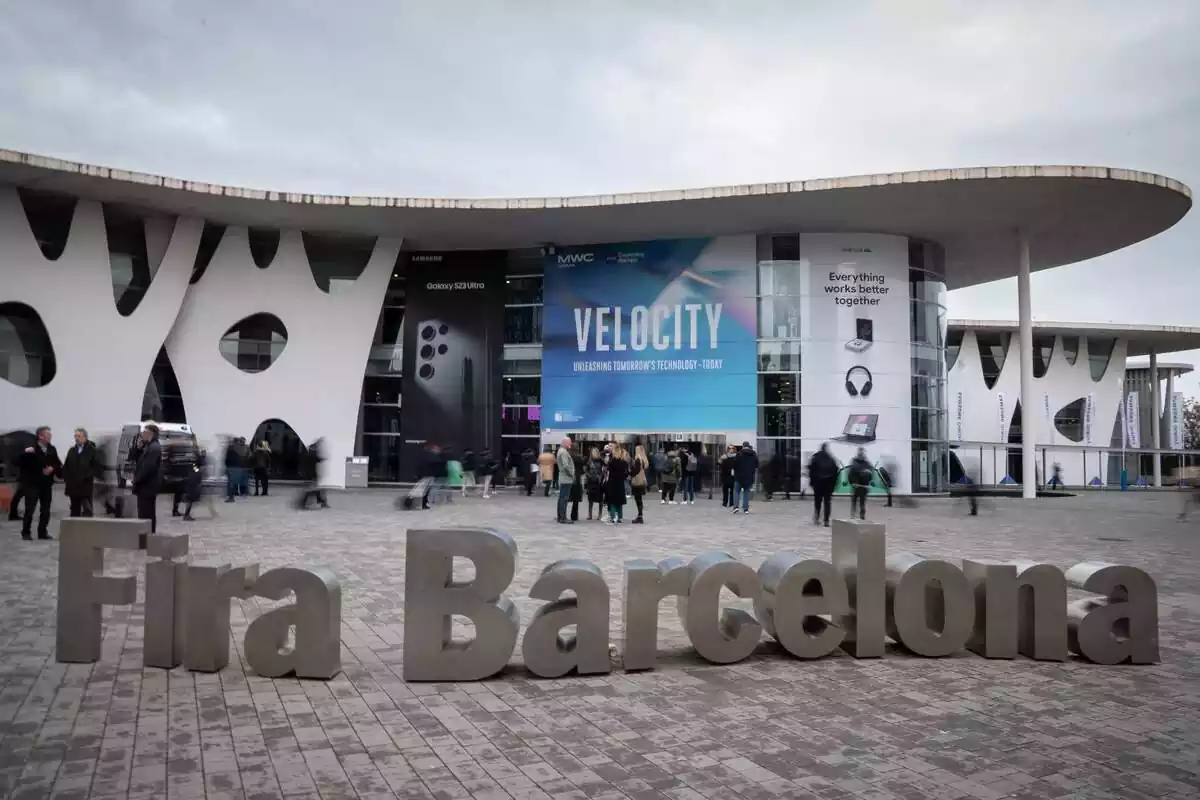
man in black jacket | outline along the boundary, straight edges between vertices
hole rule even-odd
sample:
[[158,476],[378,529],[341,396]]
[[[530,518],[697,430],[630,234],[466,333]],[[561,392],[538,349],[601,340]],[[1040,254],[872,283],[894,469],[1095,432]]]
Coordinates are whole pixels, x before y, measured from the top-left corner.
[[139,453],[134,472],[132,491],[136,498],[137,512],[138,519],[147,519],[151,521],[151,533],[156,533],[156,516],[157,496],[161,485],[162,475],[162,452],[158,439],[159,431],[156,425],[146,424],[141,433],[143,445]]
[[299,508],[303,510],[307,509],[309,498],[316,500],[320,508],[329,508],[325,493],[319,486],[320,476],[320,464],[324,461],[323,450],[323,438],[318,438],[308,447],[308,456],[311,467],[311,481],[301,495],[299,502]]
[[19,474],[20,491],[26,502],[23,519],[22,538],[30,541],[34,507],[41,507],[38,522],[38,539],[47,540],[52,538],[48,532],[54,478],[55,474],[61,474],[62,464],[55,448],[51,443],[52,435],[49,426],[42,426],[36,429],[37,440],[34,446],[26,448],[20,459]]
[[837,462],[828,450],[828,443],[823,443],[820,448],[811,458],[808,465],[809,481],[814,497],[814,506],[813,525],[821,524],[823,510],[823,523],[827,528],[830,524],[831,500],[836,484],[839,468]]
[[65,492],[70,502],[70,517],[93,517],[94,481],[102,476],[103,465],[98,448],[88,438],[87,430],[78,427],[74,433],[74,444],[67,453],[62,470]]
[[759,458],[747,440],[742,446],[734,460],[735,488],[735,500],[733,513],[742,513],[749,514],[750,495],[754,487],[755,478],[759,468]]

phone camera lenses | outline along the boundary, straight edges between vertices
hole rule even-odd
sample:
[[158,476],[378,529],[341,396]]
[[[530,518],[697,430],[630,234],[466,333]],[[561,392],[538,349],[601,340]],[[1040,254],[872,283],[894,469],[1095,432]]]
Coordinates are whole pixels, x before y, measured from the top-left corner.
[[430,359],[434,354],[434,347],[430,344],[423,344],[420,350],[420,357],[426,360]]
[[448,325],[444,324],[441,324],[438,329],[438,333],[445,336],[448,332]]
[[428,380],[432,378],[434,373],[434,368],[431,364],[425,363],[420,366],[418,372],[419,377],[425,380]]
[[438,346],[437,350],[439,354],[444,355],[446,354],[448,349],[447,345],[443,343]]
[[427,325],[422,328],[421,334],[421,338],[426,341],[431,341],[436,335],[435,328],[431,325]]

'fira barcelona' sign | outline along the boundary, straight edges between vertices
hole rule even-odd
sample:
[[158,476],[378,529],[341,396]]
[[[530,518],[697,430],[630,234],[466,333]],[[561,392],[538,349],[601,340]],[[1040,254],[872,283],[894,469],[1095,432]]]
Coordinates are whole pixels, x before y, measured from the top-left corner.
[[[673,596],[687,635],[700,657],[722,665],[748,658],[766,633],[797,658],[820,658],[841,649],[858,658],[883,656],[887,637],[923,657],[947,657],[965,648],[991,659],[1020,655],[1059,662],[1073,653],[1100,664],[1151,663],[1159,660],[1156,583],[1140,568],[1083,562],[1065,571],[1042,563],[926,560],[910,553],[887,554],[882,524],[835,520],[830,562],[785,552],[769,557],[756,571],[724,552],[709,552],[692,559],[626,561],[623,584],[624,670],[655,667],[659,606]],[[258,675],[329,679],[340,671],[341,589],[329,569],[279,568],[260,574],[257,566],[187,564],[187,535],[150,535],[145,521],[74,519],[63,521],[60,551],[56,659],[67,662],[95,662],[100,656],[102,606],[134,604],[137,577],[102,574],[104,549],[143,550],[159,560],[146,563],[145,665],[216,672],[228,665],[230,604],[234,598],[295,596],[295,602],[264,613],[250,623],[243,646],[247,663]],[[506,668],[517,647],[521,616],[505,593],[515,574],[518,546],[508,534],[486,529],[410,530],[407,535],[403,670],[406,681],[482,680]],[[599,567],[586,560],[569,559],[546,566],[530,591],[531,598],[546,601],[526,626],[521,645],[525,668],[542,677],[610,673],[610,590]],[[469,642],[453,641],[450,621],[456,615],[471,619],[477,636]],[[722,588],[753,601],[754,613],[719,605]],[[453,559],[472,560],[476,577],[467,583],[453,580]],[[1068,604],[1068,586],[1099,596]]]

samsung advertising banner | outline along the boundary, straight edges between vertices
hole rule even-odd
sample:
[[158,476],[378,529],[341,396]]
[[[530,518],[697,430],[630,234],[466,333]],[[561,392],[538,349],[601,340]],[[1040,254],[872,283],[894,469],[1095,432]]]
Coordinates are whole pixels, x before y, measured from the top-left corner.
[[[806,450],[828,440],[835,457],[846,465],[858,449],[864,447],[873,466],[886,468],[897,491],[908,492],[911,485],[911,399],[910,294],[908,276],[908,240],[902,237],[868,234],[801,234],[797,281],[803,299],[800,316],[802,387],[802,427]],[[775,264],[776,272],[788,269],[789,265]]]
[[687,239],[557,248],[545,255],[542,381],[542,430],[645,432],[686,430],[701,432],[754,431],[756,427],[755,239],[752,235],[709,239]]
[[439,253],[413,253],[408,255],[403,357],[402,426],[404,445],[401,455],[401,475],[414,478],[420,453],[426,443],[453,448],[460,453],[465,449],[500,451],[499,427],[501,415],[501,367],[503,356],[503,285],[506,255],[504,251],[462,251]]

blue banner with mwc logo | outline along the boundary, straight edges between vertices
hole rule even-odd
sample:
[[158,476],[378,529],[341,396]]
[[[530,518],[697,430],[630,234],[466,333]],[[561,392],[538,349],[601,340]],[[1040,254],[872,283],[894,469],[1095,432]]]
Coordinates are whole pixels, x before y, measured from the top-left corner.
[[755,241],[753,235],[710,239],[684,239],[560,248],[545,257],[542,380],[542,428],[626,432],[755,430],[756,426],[756,362]]

